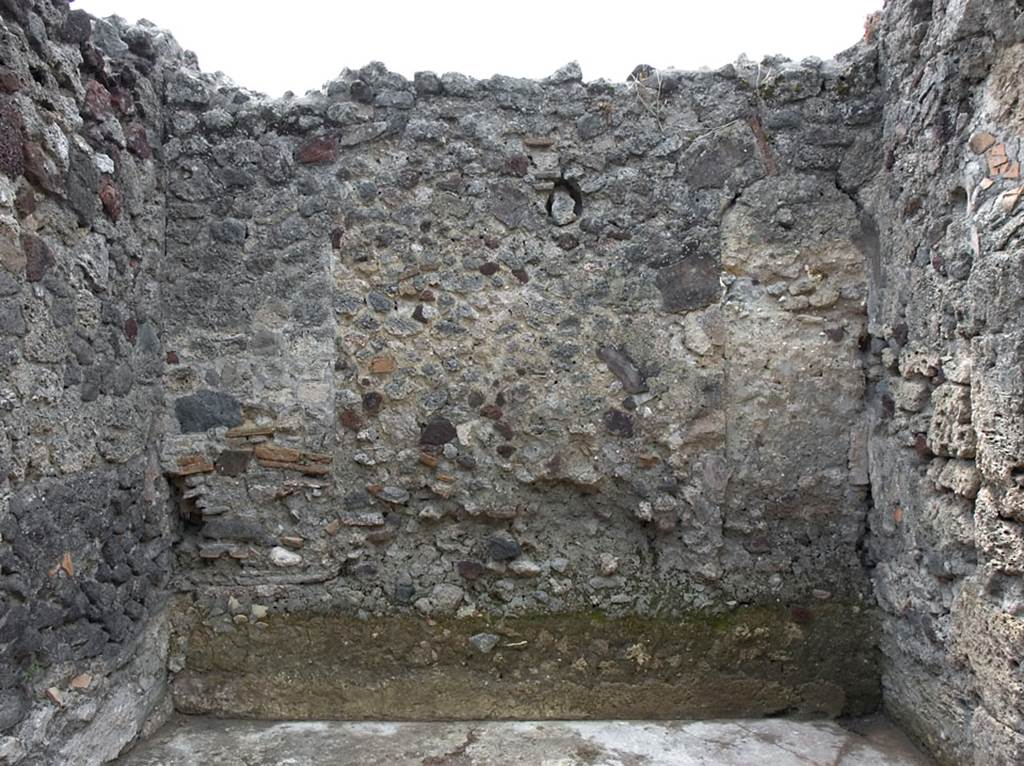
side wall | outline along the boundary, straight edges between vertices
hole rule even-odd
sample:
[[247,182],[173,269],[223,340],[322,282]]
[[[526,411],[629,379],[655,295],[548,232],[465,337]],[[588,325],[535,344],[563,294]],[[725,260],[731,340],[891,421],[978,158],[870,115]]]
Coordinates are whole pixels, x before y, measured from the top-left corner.
[[869,374],[872,407],[871,470],[874,506],[870,521],[875,590],[884,611],[885,700],[888,710],[947,764],[1016,764],[1024,762],[1024,411],[1024,251],[1020,232],[1024,216],[1021,175],[1024,80],[1024,7],[1018,2],[900,2],[888,2],[882,30],[883,77],[886,88],[885,169],[877,202],[883,258],[871,270],[870,322],[874,363]]
[[67,9],[66,3],[0,1],[0,763],[97,764],[116,756],[155,712],[167,709],[165,588],[170,574],[170,513],[156,453],[163,359],[156,266],[164,250],[164,210],[159,147],[162,141],[160,56],[182,57],[173,42],[149,29],[121,30]]

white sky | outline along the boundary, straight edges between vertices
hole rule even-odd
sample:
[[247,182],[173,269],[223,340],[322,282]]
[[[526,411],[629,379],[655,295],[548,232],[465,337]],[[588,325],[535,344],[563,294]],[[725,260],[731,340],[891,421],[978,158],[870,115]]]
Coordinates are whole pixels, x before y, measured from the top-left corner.
[[133,21],[143,17],[172,32],[183,46],[196,52],[205,71],[223,71],[241,85],[273,95],[318,88],[346,67],[356,69],[375,59],[409,78],[418,70],[453,71],[484,78],[496,74],[542,78],[573,59],[580,63],[585,79],[624,80],[637,64],[692,69],[724,65],[743,53],[754,59],[779,52],[795,60],[811,55],[827,58],[854,44],[862,36],[864,17],[881,6],[882,0],[649,0],[640,2],[595,0],[425,0],[400,2],[381,0],[74,0],[74,5],[100,17],[115,14]]

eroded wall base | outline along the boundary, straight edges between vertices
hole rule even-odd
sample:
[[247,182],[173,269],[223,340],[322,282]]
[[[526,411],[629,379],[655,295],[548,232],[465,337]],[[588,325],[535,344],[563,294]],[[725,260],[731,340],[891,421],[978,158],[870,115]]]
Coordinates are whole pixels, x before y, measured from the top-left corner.
[[355,618],[306,614],[276,617],[222,631],[195,624],[176,644],[185,648],[184,667],[172,685],[176,708],[183,713],[275,719],[423,720],[536,719],[665,719],[771,715],[828,716],[874,711],[880,699],[874,614],[849,604],[807,607],[746,607],[724,615],[693,614],[683,619],[607,618],[595,613],[522,617],[496,624],[478,618],[427,620],[409,615],[363,621]]

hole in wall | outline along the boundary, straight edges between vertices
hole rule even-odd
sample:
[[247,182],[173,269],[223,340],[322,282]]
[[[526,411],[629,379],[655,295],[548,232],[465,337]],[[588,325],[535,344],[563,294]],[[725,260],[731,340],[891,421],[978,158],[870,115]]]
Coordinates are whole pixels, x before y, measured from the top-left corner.
[[968,199],[968,192],[964,187],[956,186],[950,192],[950,205],[955,209],[962,209],[966,207]]
[[48,79],[46,71],[38,67],[30,66],[29,70],[32,77],[36,83],[45,88],[48,86]]
[[549,217],[558,225],[566,225],[573,222],[581,217],[583,210],[583,202],[581,189],[576,181],[569,179],[562,178],[555,181],[546,204],[546,209]]

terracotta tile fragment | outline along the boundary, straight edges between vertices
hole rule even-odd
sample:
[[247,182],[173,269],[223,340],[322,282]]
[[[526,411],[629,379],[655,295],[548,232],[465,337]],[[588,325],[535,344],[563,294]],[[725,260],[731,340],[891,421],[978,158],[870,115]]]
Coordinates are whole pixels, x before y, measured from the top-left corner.
[[261,443],[254,448],[254,453],[257,459],[292,463],[331,463],[334,457],[328,453],[318,453],[300,450],[269,443]]
[[178,462],[178,468],[170,473],[171,475],[181,477],[201,473],[211,472],[215,470],[214,464],[206,456],[195,454],[179,457]]
[[986,154],[990,174],[994,175],[998,175],[1006,164],[1008,164],[1008,159],[1006,154],[1005,145],[1000,144],[991,148]]
[[70,684],[71,688],[79,690],[87,689],[91,684],[93,679],[91,674],[87,673],[80,673],[70,680]]
[[300,450],[280,446],[274,444],[266,443],[257,445],[254,449],[254,453],[257,459],[282,462],[299,462],[301,455]]
[[227,438],[236,438],[258,436],[269,436],[275,433],[275,425],[265,425],[261,426],[248,424],[228,429],[226,433]]
[[1000,197],[1000,202],[1003,212],[1008,214],[1013,212],[1017,205],[1022,195],[1024,195],[1024,186],[1004,192]]

